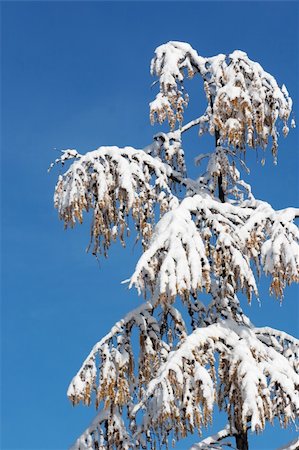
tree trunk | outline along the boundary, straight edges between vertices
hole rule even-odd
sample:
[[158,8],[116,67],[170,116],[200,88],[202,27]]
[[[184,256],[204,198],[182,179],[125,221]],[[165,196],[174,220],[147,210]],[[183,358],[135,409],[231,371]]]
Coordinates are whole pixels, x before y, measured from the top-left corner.
[[[221,202],[224,203],[225,201],[225,197],[222,182],[222,175],[220,172],[220,174],[218,177],[218,195]],[[218,131],[216,127],[215,132],[215,142],[216,148],[218,145],[218,141],[220,137],[219,131]]]
[[220,175],[218,177],[218,195],[221,202],[223,203],[225,202],[225,198],[222,184],[222,175],[220,172]]
[[248,443],[247,430],[245,431],[241,431],[237,434],[235,434],[236,444],[236,448],[239,450],[248,450]]

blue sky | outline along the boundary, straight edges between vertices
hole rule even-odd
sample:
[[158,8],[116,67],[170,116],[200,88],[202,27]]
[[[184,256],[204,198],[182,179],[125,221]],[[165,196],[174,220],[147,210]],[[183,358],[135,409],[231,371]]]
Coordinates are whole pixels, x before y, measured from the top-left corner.
[[[52,196],[59,169],[47,175],[47,166],[59,155],[58,149],[77,148],[81,153],[103,145],[130,145],[142,148],[149,143],[159,127],[151,128],[148,116],[148,104],[154,96],[149,71],[149,63],[155,47],[169,40],[187,41],[204,56],[230,52],[237,48],[246,51],[251,59],[259,61],[281,84],[285,83],[294,100],[295,117],[298,117],[298,2],[150,2],[2,2],[2,308],[2,449],[26,450],[41,449],[59,450],[67,448],[88,424],[95,413],[94,408],[78,407],[73,409],[65,396],[68,383],[95,342],[100,339],[119,318],[142,301],[135,292],[129,292],[120,282],[131,274],[140,252],[133,248],[133,241],[129,242],[126,251],[114,244],[108,260],[97,261],[85,251],[88,240],[88,218],[83,226],[65,232],[53,207]],[[251,171],[250,180],[256,197],[267,200],[276,208],[298,205],[298,129],[292,130],[289,137],[280,141],[278,167],[272,164],[270,151],[264,168],[257,163],[253,154],[247,157]],[[298,289],[288,288],[282,306],[267,295],[268,281],[261,284],[261,308],[255,299],[246,311],[257,325],[270,325],[298,336]],[[296,435],[294,429],[284,431],[269,426],[263,435],[251,438],[252,450],[275,449]],[[199,140],[194,136],[186,142],[187,161],[190,166],[195,155],[212,147],[213,139]],[[189,119],[202,112],[203,106],[194,101],[188,113]],[[200,86],[194,81],[190,88],[195,95]],[[176,447],[186,450],[193,439]],[[217,417],[215,427],[222,421]]]

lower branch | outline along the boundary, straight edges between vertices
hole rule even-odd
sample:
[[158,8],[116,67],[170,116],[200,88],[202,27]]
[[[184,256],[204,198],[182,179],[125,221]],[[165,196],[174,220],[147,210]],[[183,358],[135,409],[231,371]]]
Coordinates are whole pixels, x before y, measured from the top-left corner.
[[222,447],[224,445],[231,445],[227,442],[220,443],[223,439],[233,436],[234,436],[235,430],[231,429],[230,425],[227,425],[226,427],[215,434],[202,440],[201,442],[192,445],[192,447],[188,450],[205,450],[215,448],[214,445],[219,443]]
[[299,437],[297,438],[296,438],[292,441],[282,447],[281,447],[277,450],[298,450],[299,448]]

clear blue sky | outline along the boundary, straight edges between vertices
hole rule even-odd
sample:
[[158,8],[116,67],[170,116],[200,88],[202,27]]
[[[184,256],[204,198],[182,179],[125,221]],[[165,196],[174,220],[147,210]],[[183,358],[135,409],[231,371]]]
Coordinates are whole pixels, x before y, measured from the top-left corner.
[[[139,254],[139,249],[133,250],[133,240],[123,251],[118,244],[112,248],[109,259],[98,263],[86,250],[89,223],[66,233],[53,208],[52,197],[58,170],[47,175],[47,166],[59,155],[56,149],[75,148],[82,152],[104,145],[129,145],[140,147],[147,145],[160,127],[151,128],[148,117],[148,104],[155,94],[150,88],[149,63],[155,47],[169,40],[187,41],[204,56],[230,52],[236,49],[244,50],[289,89],[295,104],[295,115],[298,120],[298,2],[292,2],[183,2],[120,2],[2,2],[2,279],[2,450],[66,449],[87,426],[95,413],[94,408],[78,407],[73,409],[65,396],[68,383],[95,342],[105,334],[117,319],[142,301],[134,291],[130,292],[119,282],[131,275]],[[264,168],[257,164],[253,155],[247,159],[252,171],[249,178],[256,196],[270,202],[277,208],[298,205],[298,133],[297,129],[280,142],[278,167],[272,165],[270,151]],[[261,308],[254,299],[252,306],[246,310],[255,324],[275,327],[298,335],[298,289],[288,288],[283,306],[267,295],[267,281],[261,285]],[[270,426],[264,434],[251,440],[253,450],[274,449],[297,435],[293,429],[284,432]],[[211,138],[185,143],[189,168],[194,156],[213,145]],[[195,102],[188,114],[190,118],[203,110],[203,106]],[[176,448],[187,449],[187,442]],[[216,427],[222,421],[216,418]]]

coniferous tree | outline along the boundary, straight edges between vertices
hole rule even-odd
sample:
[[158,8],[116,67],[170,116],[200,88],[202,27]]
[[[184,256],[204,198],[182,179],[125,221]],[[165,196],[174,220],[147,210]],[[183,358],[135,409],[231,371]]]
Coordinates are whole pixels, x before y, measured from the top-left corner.
[[[83,221],[83,211],[90,211],[92,216],[90,249],[94,255],[107,254],[111,243],[118,237],[123,244],[132,219],[144,250],[128,283],[149,299],[113,326],[110,332],[95,345],[69,386],[68,395],[73,404],[95,402],[99,412],[92,424],[77,440],[73,448],[77,450],[106,449],[157,448],[157,444],[171,444],[195,431],[200,432],[211,420],[216,405],[227,413],[227,426],[217,434],[193,445],[192,450],[220,449],[234,440],[238,450],[248,450],[248,431],[261,432],[267,422],[278,418],[283,428],[296,421],[299,407],[299,341],[284,332],[267,327],[257,329],[243,312],[240,302],[240,294],[244,293],[250,303],[252,295],[258,296],[257,277],[263,272],[271,277],[270,292],[282,300],[285,285],[299,281],[299,232],[293,220],[299,216],[299,209],[291,208],[276,211],[267,203],[255,198],[249,185],[243,181],[237,166],[246,171],[245,153],[251,149],[271,150],[276,164],[278,144],[278,127],[281,123],[284,136],[288,134],[292,101],[285,86],[279,87],[274,77],[241,51],[206,58],[201,56],[187,43],[170,42],[157,48],[151,64],[151,72],[159,77],[160,90],[150,107],[151,123],[169,121],[170,132],[156,134],[152,143],[144,149],[109,147],[101,147],[82,156],[75,150],[66,150],[55,163],[63,163],[73,160],[69,168],[58,180],[55,191],[55,205],[66,226],[72,226]],[[204,170],[196,181],[187,177],[182,141],[183,135],[196,126],[200,134],[209,133],[215,138],[215,147],[210,153],[197,156],[196,161]],[[199,76],[203,79],[207,105],[202,115],[183,125],[183,114],[189,100],[183,82],[185,77]],[[138,354],[132,348],[132,335],[136,329],[139,333],[140,347]],[[298,449],[298,441],[285,448]],[[178,187],[185,197],[179,200]],[[158,210],[160,215],[159,221],[154,223]]]

